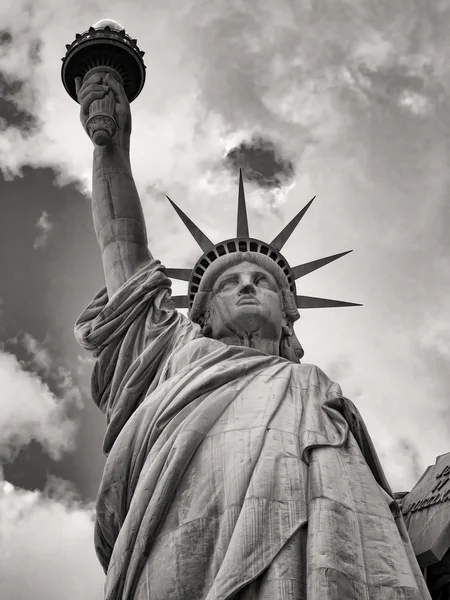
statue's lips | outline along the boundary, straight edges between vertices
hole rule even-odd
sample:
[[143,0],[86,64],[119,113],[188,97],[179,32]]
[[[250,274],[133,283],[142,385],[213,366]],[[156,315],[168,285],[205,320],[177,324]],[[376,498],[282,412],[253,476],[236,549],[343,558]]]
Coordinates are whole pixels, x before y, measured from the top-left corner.
[[252,296],[247,296],[249,297],[244,297],[240,299],[237,303],[237,305],[249,304],[250,305],[258,305],[260,304],[258,300]]

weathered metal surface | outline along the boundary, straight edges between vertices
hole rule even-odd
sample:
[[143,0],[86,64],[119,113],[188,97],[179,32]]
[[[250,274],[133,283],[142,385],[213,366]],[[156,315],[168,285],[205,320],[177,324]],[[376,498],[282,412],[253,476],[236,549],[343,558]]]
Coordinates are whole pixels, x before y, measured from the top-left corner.
[[411,492],[402,498],[402,508],[411,541],[420,566],[424,568],[439,562],[450,548],[450,453],[437,457],[435,465],[429,466]]

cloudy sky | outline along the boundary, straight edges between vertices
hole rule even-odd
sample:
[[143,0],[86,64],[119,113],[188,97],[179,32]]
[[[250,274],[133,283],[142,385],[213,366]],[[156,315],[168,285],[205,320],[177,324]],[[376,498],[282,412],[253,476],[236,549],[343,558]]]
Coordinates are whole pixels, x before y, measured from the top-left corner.
[[[165,199],[166,192],[215,242],[233,236],[235,229],[238,167],[244,170],[251,235],[269,242],[314,194],[317,198],[283,251],[291,266],[352,248],[354,252],[297,282],[299,293],[363,303],[363,308],[305,310],[295,329],[305,349],[305,361],[320,366],[356,404],[365,419],[394,491],[410,490],[428,464],[450,449],[450,237],[449,169],[450,159],[450,0],[296,0],[149,2],[30,0],[2,0],[0,7],[0,457],[3,472],[0,496],[0,577],[4,600],[101,599],[103,580],[92,546],[92,508],[104,461],[101,450],[105,422],[89,399],[90,358],[72,338],[75,319],[103,283],[101,262],[92,228],[89,202],[92,147],[78,120],[78,106],[64,91],[60,78],[61,58],[74,36],[105,16],[120,21],[146,53],[147,78],[144,90],[133,104],[132,164],[145,213],[151,250],[168,267],[191,267],[198,257],[197,247]],[[185,284],[175,283],[174,293],[185,293]]]

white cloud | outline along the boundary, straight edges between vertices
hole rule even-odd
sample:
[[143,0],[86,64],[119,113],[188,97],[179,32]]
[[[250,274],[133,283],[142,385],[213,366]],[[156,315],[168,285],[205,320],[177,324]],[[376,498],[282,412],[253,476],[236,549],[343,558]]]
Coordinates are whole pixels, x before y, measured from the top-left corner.
[[424,319],[417,333],[418,343],[428,351],[436,353],[446,361],[450,358],[450,310],[445,297],[444,301],[438,301],[429,309],[425,312]]
[[355,45],[354,56],[355,63],[359,64],[363,64],[370,68],[375,70],[383,67],[394,59],[396,51],[392,38],[390,41],[381,31],[373,30],[368,31],[366,36],[362,36]]
[[43,248],[46,244],[48,240],[50,233],[54,226],[49,217],[48,211],[43,211],[41,215],[36,223],[36,227],[38,230],[38,234],[33,245],[34,249]]
[[50,374],[53,364],[53,360],[48,349],[29,333],[25,333],[9,341],[16,344],[21,343],[22,344],[31,358],[31,366],[35,369],[47,376]]
[[404,90],[401,94],[399,100],[399,105],[410,110],[413,114],[421,116],[427,114],[431,108],[429,100],[422,94],[417,93],[410,90]]
[[0,352],[0,459],[4,462],[14,458],[20,448],[28,444],[33,440],[39,442],[47,453],[55,460],[59,459],[63,453],[74,449],[77,426],[75,421],[68,416],[69,409],[79,405],[79,395],[71,389],[65,397],[59,398],[52,393],[46,383],[35,373],[26,371],[20,363],[15,355],[7,352]]
[[[65,366],[57,357],[52,355],[48,347],[50,341],[48,337],[41,343],[28,332],[20,333],[14,338],[8,339],[7,344],[18,345],[24,348],[27,354],[26,358],[20,362],[27,371],[35,374],[50,385],[55,390],[66,406],[81,409],[83,406],[82,396],[79,387],[74,383],[72,371]],[[78,374],[78,368],[74,369]]]
[[74,383],[72,373],[57,357],[53,356],[46,344],[50,343],[49,339],[40,342],[30,334],[26,332],[20,334],[13,339],[7,340],[11,343],[22,344],[28,355],[25,365],[28,369],[34,371],[40,376],[55,386],[60,394],[66,399],[70,396],[75,404],[81,409],[82,403],[82,399],[78,388]]
[[96,557],[93,545],[93,508],[82,504],[76,500],[76,495],[68,482],[53,478],[44,492],[30,491],[16,488],[6,481],[0,481],[0,553],[2,558],[0,566],[1,595],[3,600],[60,600],[63,596],[67,600],[100,600],[103,596],[103,574]]

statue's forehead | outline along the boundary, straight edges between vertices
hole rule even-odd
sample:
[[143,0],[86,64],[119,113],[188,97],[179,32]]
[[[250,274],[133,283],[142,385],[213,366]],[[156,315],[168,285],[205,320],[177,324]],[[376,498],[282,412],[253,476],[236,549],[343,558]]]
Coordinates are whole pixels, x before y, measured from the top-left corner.
[[200,292],[213,291],[219,281],[233,273],[239,274],[252,271],[262,273],[274,281],[274,282],[280,290],[287,286],[287,280],[285,283],[285,276],[283,272],[274,261],[265,255],[253,253],[240,253],[227,254],[214,261],[206,271],[200,285]]
[[246,260],[229,266],[216,277],[213,284],[213,289],[219,283],[228,277],[235,275],[239,276],[246,275],[263,274],[266,276],[278,287],[278,282],[272,273],[267,269],[253,262]]
[[263,267],[253,262],[245,260],[237,264],[231,265],[224,270],[221,276],[227,273],[234,272],[234,271],[242,273],[243,272],[263,272],[270,275],[272,274],[269,271]]

